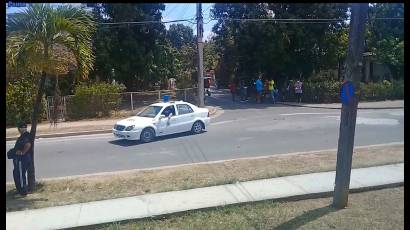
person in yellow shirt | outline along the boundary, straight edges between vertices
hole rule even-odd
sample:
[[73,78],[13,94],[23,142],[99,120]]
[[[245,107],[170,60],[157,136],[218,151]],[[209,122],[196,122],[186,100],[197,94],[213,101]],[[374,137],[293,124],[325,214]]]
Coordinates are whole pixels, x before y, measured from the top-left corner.
[[269,88],[268,86],[269,90],[269,91],[271,95],[272,101],[275,105],[274,89],[274,81],[272,78],[269,82]]

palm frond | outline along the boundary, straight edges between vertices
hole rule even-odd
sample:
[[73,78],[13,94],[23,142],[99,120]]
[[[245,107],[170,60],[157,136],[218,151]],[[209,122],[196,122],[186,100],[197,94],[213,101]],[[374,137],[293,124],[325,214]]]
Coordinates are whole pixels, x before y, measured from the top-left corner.
[[[89,72],[92,70],[95,58],[92,49],[92,36],[95,31],[95,24],[91,15],[83,9],[70,6],[61,6],[55,9],[48,4],[31,4],[24,12],[18,13],[10,17],[6,23],[6,32],[7,36],[6,45],[7,67],[12,68],[18,65],[39,71],[45,71],[49,73],[67,70],[69,65],[78,67],[78,72],[82,78],[87,78]],[[71,54],[76,58],[70,57]]]

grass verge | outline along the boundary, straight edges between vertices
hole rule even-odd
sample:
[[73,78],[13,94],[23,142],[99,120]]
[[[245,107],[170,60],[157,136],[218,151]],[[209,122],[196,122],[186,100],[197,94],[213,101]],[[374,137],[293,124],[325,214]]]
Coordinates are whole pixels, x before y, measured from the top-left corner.
[[342,210],[338,210],[331,207],[332,197],[285,202],[281,202],[269,200],[260,202],[237,205],[233,205],[210,209],[186,212],[165,217],[149,218],[138,220],[134,220],[96,226],[92,229],[118,230],[139,229],[230,229],[246,230],[257,229],[261,230],[268,229],[284,230],[293,229],[350,229],[404,229],[404,187],[391,188],[350,194],[349,199],[348,207]]
[[[16,192],[13,184],[6,184],[6,212],[15,211],[86,202],[154,193],[218,185],[237,182],[277,177],[335,170],[336,162],[336,151],[331,151],[318,152],[301,154],[288,154],[274,155],[269,157],[256,159],[240,159],[216,163],[189,165],[177,167],[152,170],[138,170],[122,173],[93,176],[85,176],[74,178],[38,181],[37,192],[21,198]],[[365,167],[404,162],[404,144],[398,144],[389,146],[357,148],[353,155],[353,168]]]

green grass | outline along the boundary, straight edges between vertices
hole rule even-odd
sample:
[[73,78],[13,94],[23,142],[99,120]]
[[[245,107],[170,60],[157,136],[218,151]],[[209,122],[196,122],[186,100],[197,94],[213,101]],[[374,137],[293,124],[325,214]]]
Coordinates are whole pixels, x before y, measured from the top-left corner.
[[153,218],[101,225],[87,228],[88,229],[120,230],[137,229],[221,229],[236,229],[240,230],[261,229],[358,229],[404,229],[404,187],[399,187],[379,190],[350,194],[348,207],[341,210],[337,210],[330,206],[332,202],[333,197],[286,202],[265,201],[261,202],[230,206],[205,210],[187,212],[166,217]]
[[[293,155],[281,154],[259,159],[241,159],[217,163],[197,165],[189,165],[163,169],[134,171],[107,175],[103,175],[45,181],[40,181],[35,192],[24,197],[15,194],[14,184],[6,184],[6,212],[15,211],[86,202],[147,194],[196,188],[253,180],[317,172],[334,171],[336,164],[336,151],[331,151]],[[398,145],[356,149],[353,155],[353,168],[367,167],[388,164],[403,162],[404,158],[403,143]]]

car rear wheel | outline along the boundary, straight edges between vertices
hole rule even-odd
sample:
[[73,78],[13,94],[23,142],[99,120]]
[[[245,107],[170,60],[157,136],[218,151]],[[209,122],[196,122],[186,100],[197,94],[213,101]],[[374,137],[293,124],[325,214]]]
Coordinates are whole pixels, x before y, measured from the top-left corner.
[[147,143],[152,141],[154,139],[155,135],[155,133],[153,129],[151,128],[148,128],[144,129],[141,133],[140,139],[143,143]]
[[191,131],[194,134],[198,134],[202,132],[204,128],[202,122],[198,121],[196,121],[193,125]]

